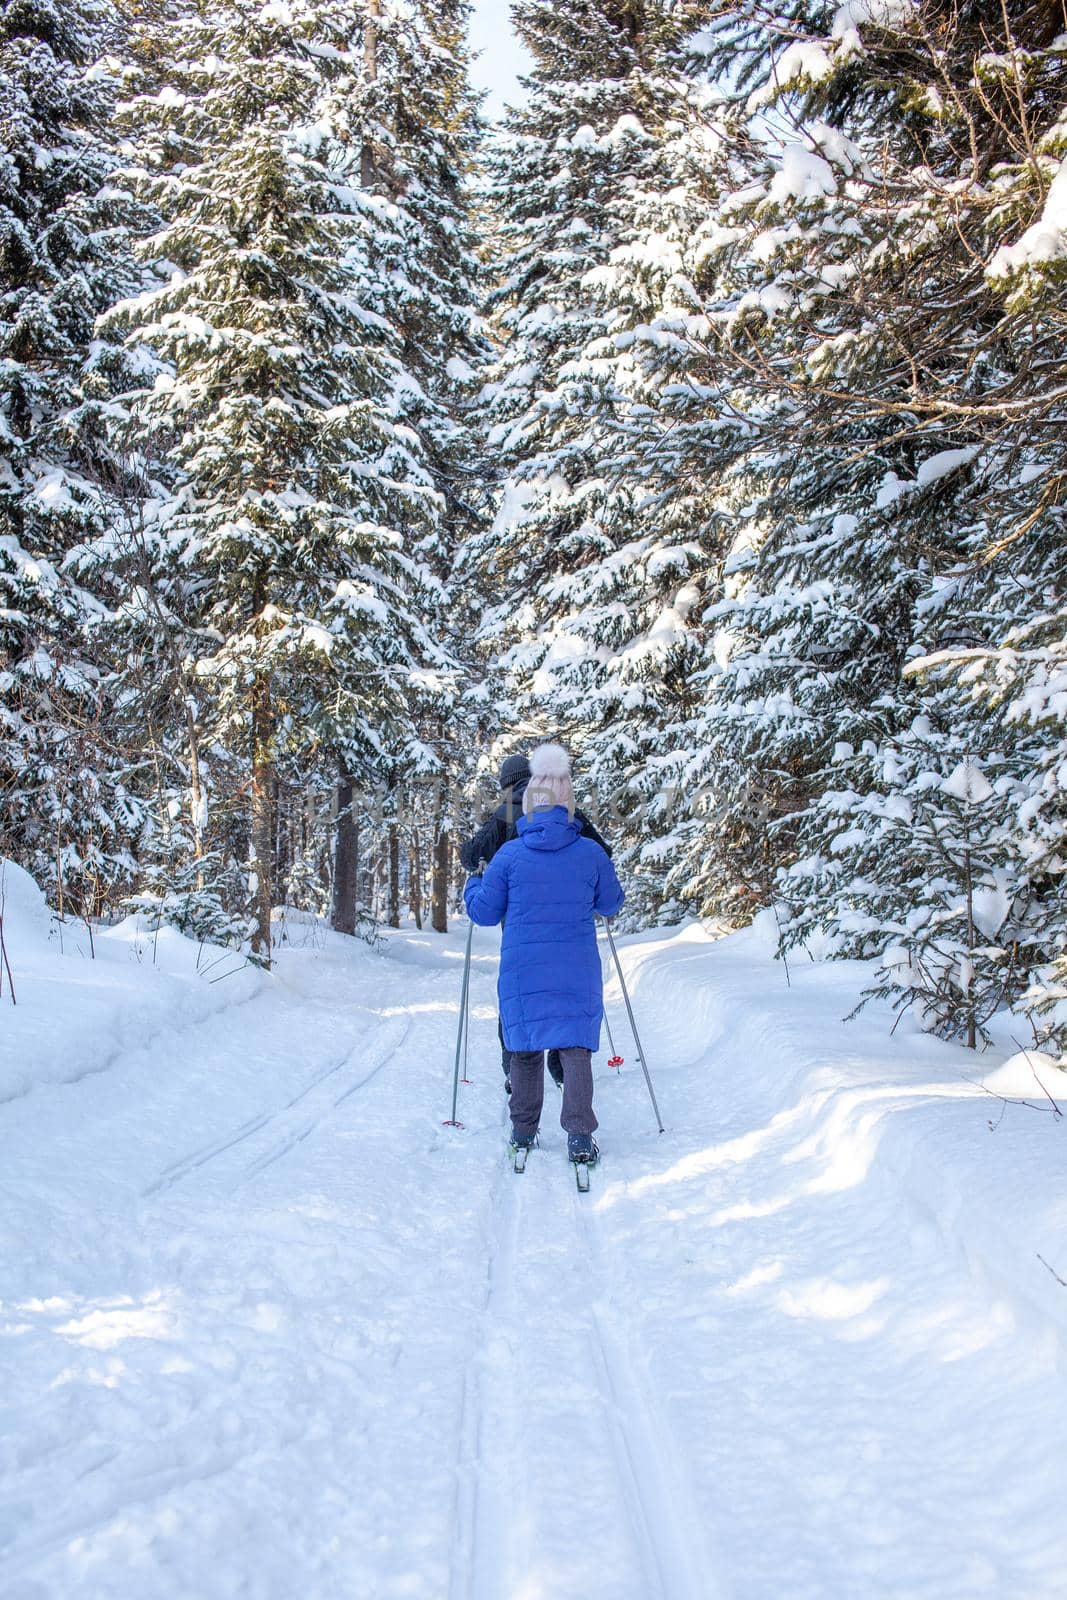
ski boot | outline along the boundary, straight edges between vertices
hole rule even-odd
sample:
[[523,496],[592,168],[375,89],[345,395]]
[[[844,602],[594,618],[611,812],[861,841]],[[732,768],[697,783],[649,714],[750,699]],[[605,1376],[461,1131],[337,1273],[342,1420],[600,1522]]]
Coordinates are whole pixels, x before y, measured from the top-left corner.
[[568,1158],[574,1166],[576,1181],[579,1192],[586,1193],[589,1189],[589,1176],[591,1167],[597,1162],[599,1154],[598,1147],[590,1134],[568,1134]]
[[592,1164],[597,1161],[599,1154],[598,1148],[591,1134],[575,1133],[568,1135],[568,1156],[571,1162]]

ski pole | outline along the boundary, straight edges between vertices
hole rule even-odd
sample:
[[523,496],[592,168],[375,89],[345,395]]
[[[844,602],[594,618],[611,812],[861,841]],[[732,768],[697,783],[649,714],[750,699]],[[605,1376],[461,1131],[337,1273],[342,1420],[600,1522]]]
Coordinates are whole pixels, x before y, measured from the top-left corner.
[[460,1009],[456,1045],[451,1116],[442,1125],[460,1128],[464,1125],[457,1120],[457,1109],[459,1078],[461,1055],[465,1054],[466,1021],[467,1017],[473,929],[473,922],[469,922],[466,942],[463,977],[461,986]]
[[624,1059],[617,1053],[613,1038],[607,1013],[606,1007],[603,1012],[603,1019],[609,1042],[609,1047],[611,1052],[607,1065],[617,1071],[623,1063]]
[[602,1013],[603,1020],[609,1041],[609,1047],[611,1052],[607,1065],[618,1072],[625,1060],[616,1050],[608,1016],[606,1006],[602,1006]]
[[468,950],[466,965],[466,976],[463,1009],[463,1039],[462,1072],[461,1082],[466,1085],[471,1082],[468,1075],[470,1002],[469,997],[471,957]]
[[658,1125],[658,1130],[661,1134],[665,1131],[659,1111],[648,1067],[637,1029],[633,1011],[619,956],[609,924],[605,923],[607,936],[618,975],[639,1060],[641,1064],[649,1094]]

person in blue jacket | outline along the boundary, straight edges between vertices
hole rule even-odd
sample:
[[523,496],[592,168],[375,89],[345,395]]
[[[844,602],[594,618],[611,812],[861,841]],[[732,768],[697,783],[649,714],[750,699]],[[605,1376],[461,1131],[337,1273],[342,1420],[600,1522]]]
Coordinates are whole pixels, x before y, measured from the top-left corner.
[[568,1154],[573,1161],[594,1161],[598,1152],[592,1136],[598,1125],[593,1109],[592,1053],[598,1049],[603,1008],[602,974],[594,916],[614,917],[625,899],[610,857],[600,845],[583,835],[575,817],[569,758],[561,746],[550,744],[534,749],[516,837],[498,850],[482,877],[472,876],[465,888],[465,903],[472,922],[486,926],[504,922],[498,984],[501,1023],[511,1058],[513,1144],[529,1146],[536,1137],[543,1102],[545,1049],[559,1048],[564,1078],[560,1123],[568,1134]]
[[[517,835],[517,821],[522,813],[522,799],[530,779],[530,765],[526,754],[514,753],[504,759],[499,770],[499,784],[502,795],[501,802],[470,839],[459,845],[460,862],[469,874],[477,874],[490,862],[501,847]],[[573,814],[582,834],[593,839],[611,855],[611,848],[589,819],[576,807]],[[505,1045],[502,1025],[498,1024],[505,1092],[511,1094],[511,1054]],[[563,1085],[563,1073],[558,1051],[548,1051],[547,1063],[549,1074],[561,1089]]]

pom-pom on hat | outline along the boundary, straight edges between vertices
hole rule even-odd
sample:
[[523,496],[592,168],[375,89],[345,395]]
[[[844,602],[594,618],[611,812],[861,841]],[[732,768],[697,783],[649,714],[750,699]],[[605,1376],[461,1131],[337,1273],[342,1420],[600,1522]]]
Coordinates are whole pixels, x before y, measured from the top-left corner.
[[529,757],[530,778],[523,800],[523,807],[528,816],[535,811],[559,805],[566,807],[569,816],[573,816],[574,801],[569,754],[560,744],[548,743],[536,748]]

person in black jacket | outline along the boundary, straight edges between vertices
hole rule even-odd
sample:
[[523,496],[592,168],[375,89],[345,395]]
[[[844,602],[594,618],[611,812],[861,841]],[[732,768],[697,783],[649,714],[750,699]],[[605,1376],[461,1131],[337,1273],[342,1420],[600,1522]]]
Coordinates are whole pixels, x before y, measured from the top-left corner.
[[[498,779],[502,797],[500,803],[469,840],[460,846],[459,855],[464,869],[472,875],[477,874],[493,857],[503,844],[516,837],[516,821],[522,814],[522,800],[531,776],[527,756],[518,753],[506,757],[499,770]],[[611,849],[589,819],[579,809],[574,810],[574,820],[579,823],[582,834],[598,844],[611,856]],[[562,1086],[563,1073],[558,1050],[549,1050],[547,1060],[548,1071],[557,1085]],[[510,1093],[510,1053],[504,1044],[502,1028],[498,1019],[498,1035],[500,1039],[506,1093]]]

